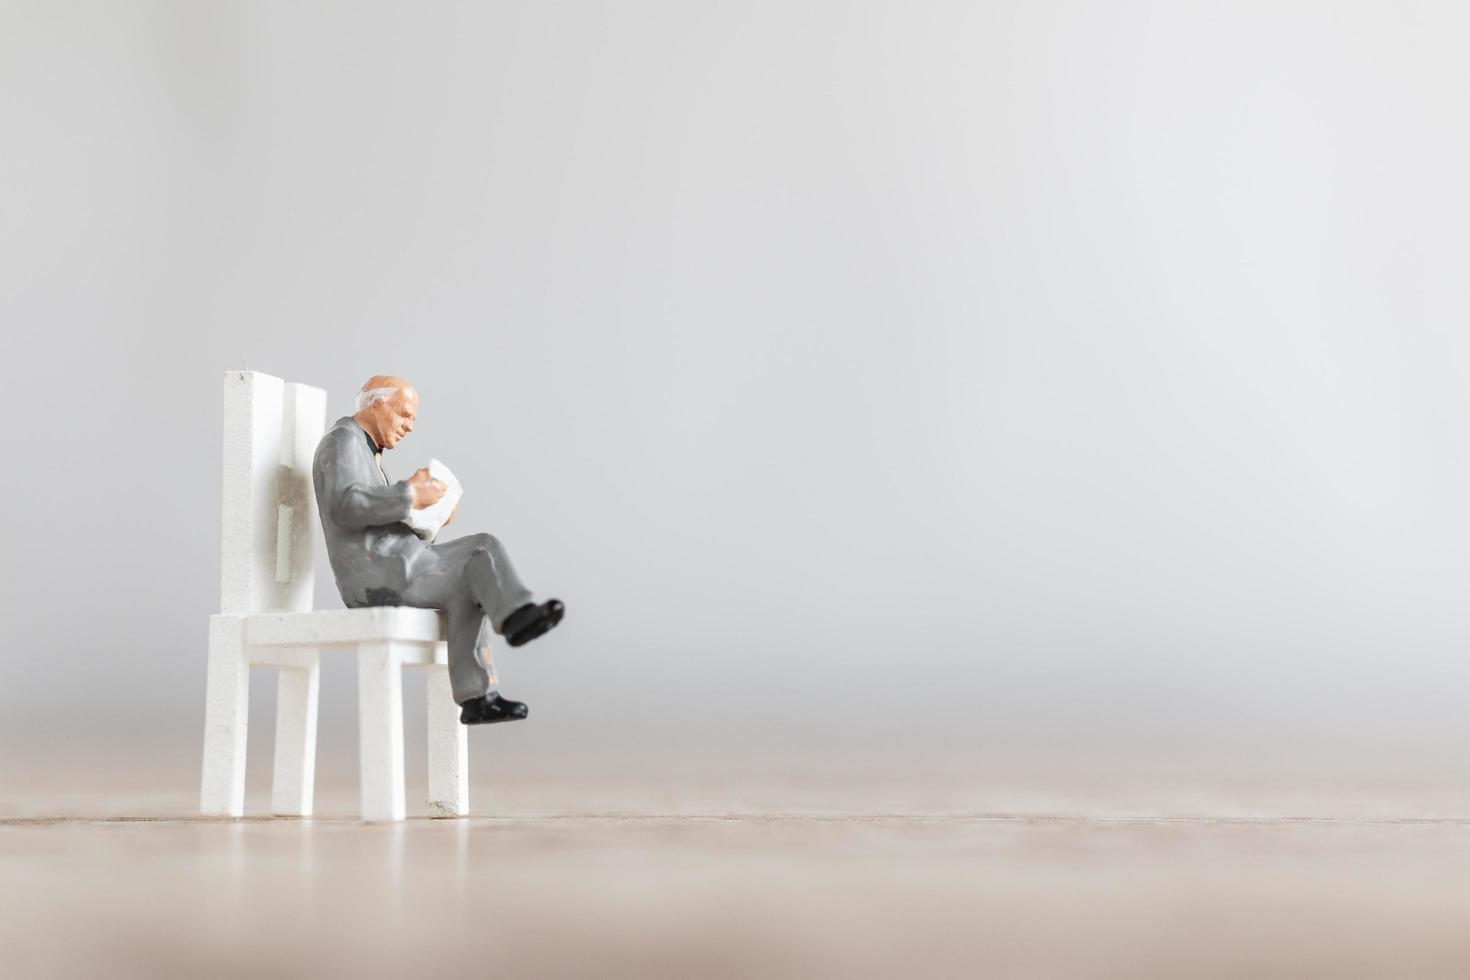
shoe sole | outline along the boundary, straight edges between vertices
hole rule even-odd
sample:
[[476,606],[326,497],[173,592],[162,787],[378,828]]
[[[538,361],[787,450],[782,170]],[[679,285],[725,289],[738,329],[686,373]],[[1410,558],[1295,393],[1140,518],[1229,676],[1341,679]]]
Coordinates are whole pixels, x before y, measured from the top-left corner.
[[498,717],[473,720],[467,720],[462,716],[459,723],[467,726],[498,723],[526,719],[529,714],[522,714],[520,715],[510,715]]

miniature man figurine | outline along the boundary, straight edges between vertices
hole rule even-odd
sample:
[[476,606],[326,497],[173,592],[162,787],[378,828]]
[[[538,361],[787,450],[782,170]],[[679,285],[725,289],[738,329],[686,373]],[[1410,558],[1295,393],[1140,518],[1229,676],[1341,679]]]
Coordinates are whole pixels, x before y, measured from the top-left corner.
[[381,452],[394,448],[413,428],[420,396],[403,378],[382,375],[371,378],[359,393],[356,414],[338,420],[323,436],[315,455],[313,473],[316,496],[330,561],[341,597],[348,607],[399,605],[439,609],[447,612],[449,669],[454,698],[462,707],[460,722],[469,725],[527,718],[527,705],[500,697],[488,648],[489,630],[504,636],[509,646],[519,647],[558,625],[565,608],[556,598],[537,605],[515,571],[500,540],[488,534],[475,534],[441,544],[425,543],[404,521],[413,509],[429,507],[445,494],[445,485],[422,467],[408,479],[391,484],[381,468]]

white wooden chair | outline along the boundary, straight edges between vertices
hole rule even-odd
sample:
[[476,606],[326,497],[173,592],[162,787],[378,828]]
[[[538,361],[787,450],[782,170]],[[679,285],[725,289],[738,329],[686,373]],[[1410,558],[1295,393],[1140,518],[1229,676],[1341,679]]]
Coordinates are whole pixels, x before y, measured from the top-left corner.
[[311,472],[314,453],[325,427],[325,392],[252,371],[230,371],[224,378],[224,438],[220,613],[210,618],[206,711],[200,809],[204,815],[243,815],[250,666],[275,666],[279,672],[271,813],[309,817],[313,809],[320,650],[338,649],[356,652],[358,666],[361,811],[363,820],[401,820],[406,817],[401,670],[411,665],[428,668],[428,810],[433,816],[462,816],[468,813],[467,738],[450,691],[443,615],[433,610],[396,607],[312,611],[315,543],[320,537]]

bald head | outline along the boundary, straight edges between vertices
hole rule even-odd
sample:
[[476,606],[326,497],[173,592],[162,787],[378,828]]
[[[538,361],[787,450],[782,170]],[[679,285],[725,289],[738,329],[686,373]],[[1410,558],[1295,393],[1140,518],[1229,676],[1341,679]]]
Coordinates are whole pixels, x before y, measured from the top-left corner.
[[401,377],[388,375],[375,375],[364,384],[359,392],[357,410],[353,417],[368,433],[381,449],[391,449],[413,429],[419,402],[418,394],[411,384]]

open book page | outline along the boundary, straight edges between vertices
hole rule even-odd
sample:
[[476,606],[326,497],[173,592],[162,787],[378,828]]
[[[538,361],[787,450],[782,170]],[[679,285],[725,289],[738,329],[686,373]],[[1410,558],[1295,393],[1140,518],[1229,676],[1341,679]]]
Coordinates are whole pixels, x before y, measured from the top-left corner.
[[446,492],[437,502],[425,508],[411,510],[409,516],[403,522],[422,539],[433,541],[439,531],[454,511],[463,496],[463,487],[450,469],[437,459],[431,459],[428,464],[429,476],[446,484]]

